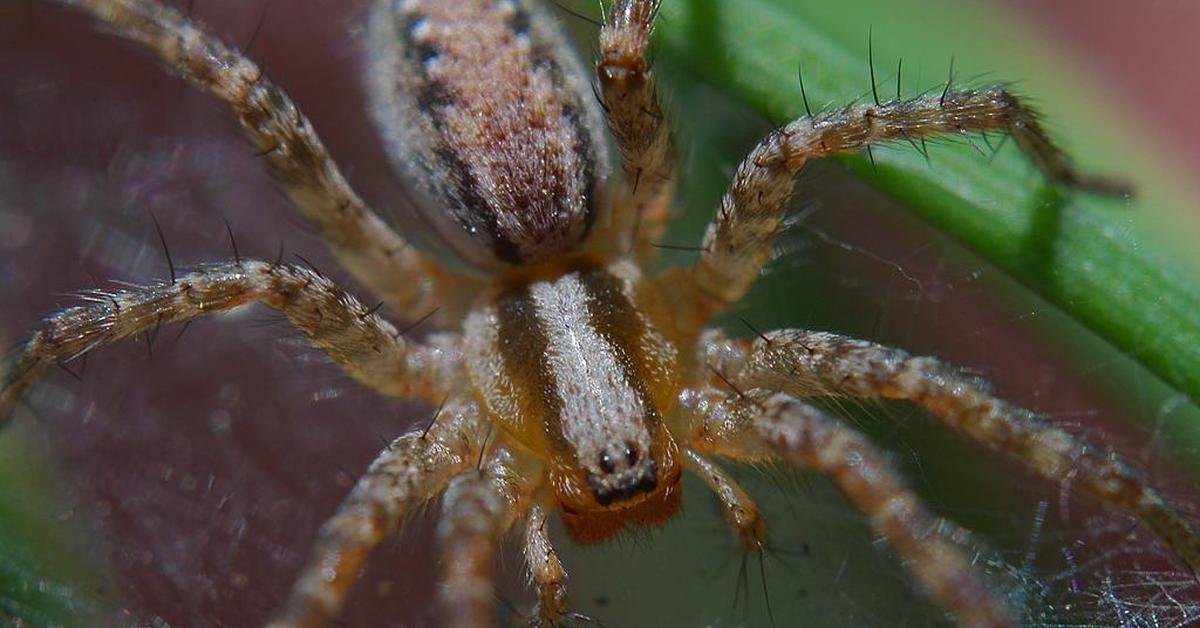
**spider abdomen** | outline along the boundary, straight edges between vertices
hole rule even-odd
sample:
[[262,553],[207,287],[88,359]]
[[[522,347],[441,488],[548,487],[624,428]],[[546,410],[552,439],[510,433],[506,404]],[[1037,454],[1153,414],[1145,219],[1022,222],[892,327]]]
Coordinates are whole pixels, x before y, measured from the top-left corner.
[[578,247],[599,211],[597,193],[607,172],[601,117],[584,81],[582,68],[551,21],[529,2],[478,0],[451,3],[428,0],[380,0],[369,28],[377,51],[370,60],[368,80],[373,114],[393,163],[415,188],[416,208],[463,259],[483,269],[534,262]]
[[[554,278],[518,283],[466,318],[464,355],[472,385],[492,419],[510,435],[543,458],[550,485],[568,517],[568,526],[579,537],[595,541],[617,531],[631,517],[643,523],[658,513],[669,517],[677,504],[678,454],[665,420],[677,391],[676,348],[653,313],[657,310],[633,265],[619,262],[608,267],[583,266]],[[610,512],[603,532],[596,530],[585,513],[599,511]],[[579,527],[570,523],[574,512],[584,521]]]

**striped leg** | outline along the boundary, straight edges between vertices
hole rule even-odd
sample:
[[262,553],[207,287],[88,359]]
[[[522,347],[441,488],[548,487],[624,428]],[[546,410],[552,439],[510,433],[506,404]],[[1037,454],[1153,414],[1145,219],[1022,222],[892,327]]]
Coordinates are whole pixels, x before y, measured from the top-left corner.
[[513,470],[511,455],[502,449],[494,452],[481,469],[466,471],[453,479],[444,496],[442,517],[437,534],[442,555],[438,596],[442,612],[442,625],[448,628],[483,628],[495,625],[495,591],[492,565],[502,539],[516,518],[529,504],[529,484]]
[[333,517],[322,527],[308,563],[294,585],[290,597],[269,628],[314,628],[325,625],[337,612],[370,551],[397,528],[403,519],[416,507],[444,489],[455,476],[475,463],[487,431],[485,419],[481,418],[474,404],[452,404],[445,407],[438,420],[425,432],[415,431],[397,438],[375,460]]
[[632,246],[641,260],[646,260],[654,250],[651,244],[662,236],[669,224],[671,205],[678,179],[677,162],[670,131],[657,96],[645,50],[659,7],[659,0],[616,0],[610,9],[600,33],[600,60],[597,68],[600,101],[621,154],[626,181],[626,194],[618,201],[616,221],[623,252]]
[[848,500],[867,516],[874,531],[902,557],[922,588],[940,605],[955,616],[960,626],[979,627],[1018,626],[1017,620],[973,569],[961,547],[939,535],[939,521],[927,512],[914,493],[903,484],[885,458],[862,434],[787,395],[756,388],[730,398],[715,389],[685,393],[681,398],[693,421],[694,431],[691,446],[699,451],[746,461],[776,458],[828,475]]
[[1200,533],[1148,483],[1144,477],[1112,451],[1086,443],[1078,437],[1032,413],[988,394],[977,381],[931,358],[913,356],[903,351],[833,334],[795,330],[773,331],[750,346],[742,343],[725,344],[725,352],[741,355],[742,366],[735,379],[745,387],[764,387],[800,396],[840,395],[864,398],[904,399],[918,404],[953,429],[1012,459],[1049,480],[1076,487],[1104,503],[1128,510],[1165,541],[1193,572],[1200,572]]
[[426,345],[406,340],[384,319],[326,278],[310,270],[290,265],[247,260],[203,266],[168,282],[113,292],[92,291],[82,294],[88,304],[63,310],[44,320],[42,329],[31,337],[0,387],[0,421],[6,420],[24,393],[49,366],[68,362],[96,348],[168,324],[256,302],[263,303],[282,312],[291,323],[358,381],[383,393],[397,396],[421,398],[436,404],[444,398],[456,377],[457,336],[443,334],[432,336]]
[[56,0],[92,15],[116,35],[140,45],[169,71],[230,105],[247,136],[301,213],[316,226],[337,258],[363,285],[386,302],[405,319],[413,320],[430,310],[430,283],[425,276],[437,267],[414,250],[363,203],[344,178],[302,112],[286,94],[263,75],[262,70],[245,56],[211,36],[180,12],[151,0]]
[[953,91],[878,104],[851,106],[841,110],[799,118],[761,140],[739,166],[704,239],[702,256],[692,267],[667,273],[658,283],[678,302],[692,304],[681,323],[686,332],[697,333],[710,317],[741,297],[757,277],[768,256],[792,194],[794,177],[809,160],[857,151],[877,143],[997,130],[1010,134],[1038,168],[1055,183],[1102,193],[1127,193],[1126,187],[1116,182],[1087,176],[1075,170],[1066,154],[1052,142],[1038,121],[1036,113],[1003,87],[989,89]]

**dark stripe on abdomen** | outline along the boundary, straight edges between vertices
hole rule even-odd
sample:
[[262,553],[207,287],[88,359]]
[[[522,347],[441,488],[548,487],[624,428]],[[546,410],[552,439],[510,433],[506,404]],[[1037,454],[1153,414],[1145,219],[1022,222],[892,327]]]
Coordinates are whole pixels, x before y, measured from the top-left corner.
[[[487,202],[479,182],[460,155],[450,147],[456,145],[450,142],[445,129],[444,110],[456,106],[455,97],[446,86],[429,76],[425,63],[443,54],[435,45],[418,41],[413,32],[428,18],[418,12],[404,17],[399,29],[407,70],[418,79],[414,94],[419,112],[428,120],[434,135],[433,163],[423,164],[430,174],[435,169],[452,182],[452,188],[431,190],[439,203],[448,209],[462,227],[470,233],[481,231],[487,237],[494,255],[505,262],[516,264],[522,261],[519,246],[500,231],[496,220],[497,210]],[[463,205],[463,211],[454,211],[454,205]],[[433,176],[429,176],[428,181],[438,180]]]

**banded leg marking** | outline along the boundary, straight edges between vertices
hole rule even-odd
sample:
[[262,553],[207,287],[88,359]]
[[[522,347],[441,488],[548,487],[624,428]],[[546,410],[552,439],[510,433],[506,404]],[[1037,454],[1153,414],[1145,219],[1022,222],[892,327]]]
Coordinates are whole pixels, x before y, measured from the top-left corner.
[[316,628],[324,625],[337,613],[368,555],[382,540],[395,531],[406,516],[417,506],[443,490],[455,476],[476,462],[487,431],[487,423],[474,404],[454,404],[445,406],[439,419],[425,431],[414,431],[397,438],[377,457],[332,518],[322,527],[308,563],[293,586],[289,599],[269,628]]
[[267,163],[269,172],[283,187],[300,212],[316,226],[336,257],[365,287],[384,300],[406,320],[414,320],[430,310],[430,283],[425,277],[437,268],[411,247],[363,203],[362,199],[351,189],[304,114],[282,89],[272,83],[255,63],[211,35],[179,11],[150,0],[56,0],[60,3],[87,12],[118,37],[140,45],[170,72],[229,104],[248,138]]
[[759,275],[788,206],[796,174],[809,160],[857,151],[874,144],[898,140],[915,140],[942,135],[994,131],[1007,132],[1047,178],[1060,184],[1101,193],[1120,194],[1129,192],[1124,184],[1079,173],[1064,152],[1046,135],[1035,112],[1003,87],[953,91],[878,104],[850,106],[842,110],[800,118],[766,136],[740,164],[714,218],[707,229],[701,257],[692,267],[668,273],[658,284],[678,301],[695,304],[683,326],[697,332],[710,317],[741,297]]
[[252,260],[203,265],[173,281],[113,292],[94,290],[81,295],[89,304],[65,309],[47,318],[27,343],[0,388],[0,422],[8,417],[21,397],[48,366],[69,361],[99,347],[165,325],[259,301],[280,311],[291,323],[358,381],[384,394],[420,398],[437,404],[461,376],[455,366],[459,350],[457,336],[441,334],[431,336],[426,345],[408,341],[390,324],[330,280],[310,270],[296,266]]
[[1109,449],[1093,445],[1029,411],[992,396],[978,382],[933,358],[913,356],[904,351],[834,334],[796,330],[773,331],[747,347],[743,342],[744,363],[736,379],[742,386],[771,388],[799,396],[828,395],[908,400],[921,406],[951,428],[1018,462],[1046,479],[1075,487],[1106,504],[1130,511],[1166,543],[1194,573],[1200,572],[1200,532],[1150,485],[1142,474]]
[[677,160],[670,129],[659,102],[649,63],[645,56],[646,48],[660,4],[658,0],[616,0],[610,9],[600,33],[600,60],[597,67],[600,100],[621,156],[626,182],[626,195],[618,202],[619,214],[615,218],[619,232],[626,250],[632,246],[643,261],[655,250],[651,245],[661,237],[669,225],[672,202],[678,179]]
[[503,537],[515,520],[528,505],[530,497],[529,484],[513,467],[511,455],[503,449],[497,449],[481,469],[463,472],[452,480],[443,499],[443,511],[437,533],[441,554],[438,594],[444,626],[448,628],[482,628],[495,625],[496,605],[493,563]]
[[694,423],[692,447],[699,451],[746,461],[776,458],[828,475],[850,502],[869,519],[872,529],[904,559],[915,578],[934,600],[957,618],[959,625],[974,627],[1014,627],[1020,624],[1004,604],[977,575],[962,548],[940,535],[939,521],[928,512],[879,451],[862,434],[790,396],[757,388],[727,399],[724,394],[714,389],[684,393],[682,400]]

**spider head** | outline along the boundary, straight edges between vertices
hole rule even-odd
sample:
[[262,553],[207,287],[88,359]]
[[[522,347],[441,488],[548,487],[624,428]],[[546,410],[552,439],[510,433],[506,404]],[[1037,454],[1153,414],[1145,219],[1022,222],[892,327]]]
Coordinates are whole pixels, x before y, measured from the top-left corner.
[[679,509],[681,469],[677,446],[664,428],[644,447],[632,442],[614,441],[601,448],[594,460],[579,457],[550,464],[549,481],[563,514],[563,519],[570,533],[581,542],[597,542],[609,538],[628,525],[645,526],[657,524],[670,518]]
[[641,451],[642,447],[634,442],[610,444],[602,449],[595,462],[587,471],[587,480],[596,502],[603,506],[608,506],[614,502],[624,501],[644,493],[652,492],[657,486],[657,480],[654,461]]

